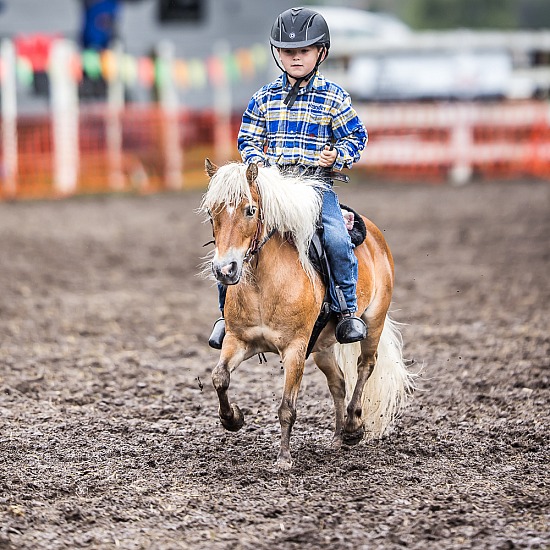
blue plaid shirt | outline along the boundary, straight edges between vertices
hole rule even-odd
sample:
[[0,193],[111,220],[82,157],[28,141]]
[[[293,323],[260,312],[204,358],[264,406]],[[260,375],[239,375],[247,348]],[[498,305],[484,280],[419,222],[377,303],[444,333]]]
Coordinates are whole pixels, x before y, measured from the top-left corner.
[[338,154],[332,169],[350,168],[353,163],[357,161],[368,140],[366,129],[352,106],[349,94],[339,86],[327,80],[321,74],[317,73],[304,88],[300,89],[294,104],[290,110],[283,102],[290,88],[287,78],[284,74],[255,93],[243,115],[238,138],[238,147],[244,162],[263,162],[267,164],[317,166],[320,152],[327,143],[333,143]]

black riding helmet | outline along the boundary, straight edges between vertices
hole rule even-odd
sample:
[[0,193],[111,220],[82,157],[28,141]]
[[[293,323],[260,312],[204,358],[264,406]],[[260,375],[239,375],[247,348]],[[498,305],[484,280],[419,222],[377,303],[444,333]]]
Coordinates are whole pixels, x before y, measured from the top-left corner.
[[278,16],[272,27],[271,32],[270,41],[271,45],[277,48],[288,48],[292,49],[305,47],[316,44],[324,45],[328,51],[330,44],[330,35],[328,26],[325,20],[319,13],[307,8],[298,7],[287,10]]
[[325,20],[319,13],[307,8],[297,7],[287,10],[278,16],[271,30],[270,41],[272,54],[277,65],[282,71],[286,72],[279,63],[275,55],[274,48],[286,48],[290,49],[301,48],[313,45],[318,45],[322,46],[315,66],[311,72],[297,80],[283,102],[291,108],[297,96],[300,85],[303,81],[308,81],[316,72],[321,62],[324,53],[328,54],[330,46],[330,35],[328,26]]

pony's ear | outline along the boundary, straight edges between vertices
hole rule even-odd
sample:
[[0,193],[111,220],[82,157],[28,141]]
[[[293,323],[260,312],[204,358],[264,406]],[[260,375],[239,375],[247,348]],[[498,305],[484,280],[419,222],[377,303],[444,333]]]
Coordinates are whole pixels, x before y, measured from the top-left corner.
[[258,174],[258,168],[257,164],[253,163],[250,163],[247,168],[246,175],[248,183],[250,184],[254,183],[257,178]]
[[211,177],[217,172],[218,168],[215,164],[211,162],[209,158],[205,158],[205,168],[207,173],[209,177]]

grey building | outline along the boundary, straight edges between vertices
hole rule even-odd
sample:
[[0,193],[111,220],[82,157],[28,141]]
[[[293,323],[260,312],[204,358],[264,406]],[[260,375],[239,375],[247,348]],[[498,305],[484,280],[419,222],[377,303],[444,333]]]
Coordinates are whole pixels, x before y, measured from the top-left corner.
[[[126,52],[135,56],[151,55],[162,40],[173,44],[175,56],[182,59],[197,59],[206,60],[222,42],[231,51],[260,44],[268,45],[269,30],[277,15],[296,4],[290,0],[121,0],[116,26],[116,34]],[[10,38],[37,33],[44,34],[58,34],[80,44],[85,3],[99,0],[0,0],[0,38]],[[268,62],[264,70],[253,77],[233,85],[232,94],[235,107],[241,109],[251,95],[257,88],[278,73],[274,63]],[[182,104],[199,107],[203,107],[213,103],[210,89],[193,90],[189,89],[180,92]],[[47,97],[36,98],[22,90],[20,104],[22,111],[26,108],[33,110],[47,105]],[[127,95],[130,100],[147,101],[151,97],[148,90],[129,89]]]

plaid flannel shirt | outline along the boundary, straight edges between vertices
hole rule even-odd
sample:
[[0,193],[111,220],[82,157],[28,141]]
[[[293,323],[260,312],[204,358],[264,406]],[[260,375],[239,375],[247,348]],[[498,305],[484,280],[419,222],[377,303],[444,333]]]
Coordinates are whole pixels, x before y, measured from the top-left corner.
[[293,106],[290,110],[283,102],[290,88],[287,78],[284,74],[255,93],[243,115],[238,138],[238,147],[244,162],[263,162],[267,164],[317,166],[320,152],[327,143],[333,143],[338,155],[332,169],[350,168],[353,163],[359,160],[361,151],[365,148],[368,138],[366,130],[352,106],[350,95],[344,90],[317,73],[305,87],[301,88]]

